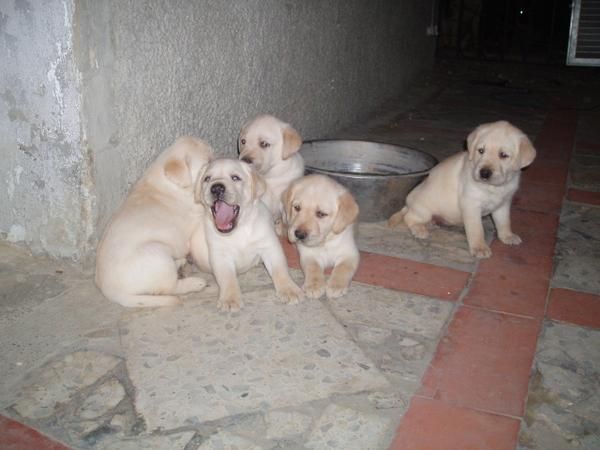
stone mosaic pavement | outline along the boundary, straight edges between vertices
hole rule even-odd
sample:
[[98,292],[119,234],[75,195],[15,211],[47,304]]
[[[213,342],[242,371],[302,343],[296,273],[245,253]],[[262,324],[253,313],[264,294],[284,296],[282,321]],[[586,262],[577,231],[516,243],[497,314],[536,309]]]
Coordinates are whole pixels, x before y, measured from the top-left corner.
[[[0,242],[0,448],[14,449],[362,449],[482,449],[557,450],[600,449],[600,179],[598,169],[600,154],[599,88],[583,73],[567,74],[555,69],[501,65],[453,65],[445,62],[370,119],[335,135],[416,146],[441,158],[460,149],[467,133],[480,122],[508,118],[532,136],[540,156],[524,176],[513,214],[514,228],[525,239],[522,247],[510,248],[495,240],[493,224],[486,220],[486,234],[495,255],[482,263],[470,257],[462,229],[437,226],[428,241],[417,241],[403,228],[391,230],[381,223],[361,223],[358,238],[363,260],[349,293],[339,300],[307,301],[295,306],[279,305],[264,269],[258,267],[240,277],[246,307],[231,316],[217,311],[214,280],[204,292],[187,296],[183,306],[171,309],[129,310],[107,302],[93,285],[90,269],[30,255],[23,249]],[[285,247],[294,279],[302,280],[293,248]]]

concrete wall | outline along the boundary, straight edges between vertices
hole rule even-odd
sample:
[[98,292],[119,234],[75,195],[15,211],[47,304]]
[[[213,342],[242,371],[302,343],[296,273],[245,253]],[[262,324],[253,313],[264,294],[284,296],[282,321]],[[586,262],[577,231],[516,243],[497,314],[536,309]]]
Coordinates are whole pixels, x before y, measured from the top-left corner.
[[[111,213],[152,158],[180,134],[193,134],[208,140],[222,155],[235,155],[237,132],[245,120],[258,113],[270,112],[293,124],[305,138],[318,138],[363,117],[385,99],[395,95],[420,71],[432,65],[434,41],[424,35],[431,16],[431,2],[419,0],[238,0],[234,1],[146,0],[47,0],[39,2],[0,0],[0,32],[11,34],[14,50],[2,42],[0,56],[21,60],[7,77],[0,78],[0,124],[2,152],[10,154],[10,161],[0,161],[0,175],[21,176],[10,197],[0,193],[0,206],[3,210],[26,197],[30,205],[20,214],[0,218],[0,228],[12,240],[23,238],[32,245],[56,255],[78,257],[89,253]],[[35,119],[38,128],[43,121],[54,131],[68,127],[68,152],[63,138],[45,142],[44,169],[48,169],[41,189],[32,185],[33,179],[25,181],[27,154],[18,148],[16,133],[25,134]],[[53,83],[47,76],[54,64],[68,75]],[[35,208],[64,219],[53,222],[36,214]],[[11,118],[10,108],[21,110],[25,120]],[[37,20],[41,25],[21,29],[26,20]],[[54,238],[36,239],[38,231],[50,227],[45,232]],[[40,107],[50,109],[48,119],[38,115]],[[57,205],[55,214],[44,205],[51,201]],[[41,97],[34,92],[43,84],[46,96]],[[8,87],[20,82],[23,93]],[[41,79],[29,83],[33,73]],[[62,114],[72,120],[59,120]]]
[[0,230],[5,238],[11,241],[29,243],[34,249],[63,257],[70,257],[79,253],[81,243],[85,242],[91,233],[92,218],[90,198],[89,162],[81,145],[80,111],[81,107],[80,76],[74,60],[72,28],[73,5],[70,1],[52,0],[38,2],[0,0],[0,155]]

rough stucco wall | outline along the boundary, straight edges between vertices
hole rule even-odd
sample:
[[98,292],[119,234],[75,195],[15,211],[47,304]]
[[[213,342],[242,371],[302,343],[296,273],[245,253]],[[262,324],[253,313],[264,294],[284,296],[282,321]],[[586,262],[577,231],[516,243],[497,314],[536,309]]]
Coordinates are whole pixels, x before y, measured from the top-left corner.
[[410,79],[433,62],[434,40],[424,35],[431,16],[431,3],[420,0],[332,0],[327,2],[291,0],[190,1],[186,0],[0,0],[0,152],[0,181],[6,188],[0,189],[0,235],[8,240],[26,242],[33,248],[58,256],[76,258],[89,256],[110,215],[151,160],[180,134],[192,134],[208,140],[221,155],[235,155],[237,132],[245,120],[259,113],[270,112],[293,124],[306,139],[321,137],[362,118],[385,99],[398,94]]
[[9,241],[26,243],[34,249],[62,257],[75,257],[82,251],[91,232],[89,182],[89,165],[80,149],[80,107],[79,76],[74,61],[72,45],[72,27],[73,2],[69,0],[23,1],[0,0],[0,149],[2,156],[0,162],[0,234]]
[[[320,137],[352,122],[398,92],[419,71],[432,65],[434,41],[424,35],[431,16],[431,3],[420,0],[339,0],[323,2],[289,0],[201,1],[163,0],[96,2],[89,0],[81,3],[81,28],[89,33],[82,43],[84,59],[89,59],[84,70],[84,92],[88,92],[86,79],[102,94],[86,111],[88,140],[94,154],[98,207],[98,228],[102,230],[110,213],[149,161],[180,134],[192,134],[206,139],[223,155],[235,155],[237,134],[244,121],[255,114],[270,112],[293,124],[306,139]],[[93,94],[84,96],[87,103]]]

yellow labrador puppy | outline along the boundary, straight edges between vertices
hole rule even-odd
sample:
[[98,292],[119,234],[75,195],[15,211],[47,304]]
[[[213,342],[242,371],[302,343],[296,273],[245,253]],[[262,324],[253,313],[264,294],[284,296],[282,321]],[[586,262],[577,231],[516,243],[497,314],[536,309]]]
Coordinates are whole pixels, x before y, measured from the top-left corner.
[[192,255],[200,270],[213,273],[219,287],[218,307],[223,310],[236,311],[243,305],[237,274],[248,270],[262,261],[273,281],[278,297],[286,303],[296,303],[302,299],[302,292],[289,275],[286,259],[279,240],[275,232],[272,217],[260,199],[265,189],[264,182],[248,163],[234,159],[217,159],[208,165],[204,171],[198,178],[195,189],[196,200],[203,203],[210,212],[205,215],[203,223],[194,234],[192,241]]
[[388,222],[389,226],[396,226],[403,220],[416,238],[428,238],[428,231],[426,225],[435,218],[452,225],[464,225],[471,254],[479,258],[491,257],[491,251],[484,238],[484,231],[481,218],[491,213],[500,240],[507,245],[519,245],[522,239],[511,231],[510,208],[513,196],[518,189],[521,169],[531,164],[535,158],[536,151],[530,141],[524,133],[506,121],[499,121],[480,125],[467,137],[467,151],[456,154],[443,161],[431,170],[428,177],[407,195],[405,207],[390,218]]
[[203,207],[195,203],[193,190],[195,177],[212,159],[213,150],[204,142],[191,136],[179,139],[159,156],[133,187],[129,195],[108,224],[97,250],[95,280],[98,287],[108,299],[127,307],[147,307],[170,306],[181,303],[177,295],[202,290],[206,284],[204,279],[197,277],[178,279],[178,268],[183,264],[190,249],[190,241],[193,231],[201,221]]
[[[336,298],[345,294],[357,269],[360,257],[354,238],[354,225],[359,213],[359,207],[350,193],[342,186],[331,178],[321,175],[309,175],[293,182],[283,196],[283,200],[287,224],[289,241],[296,244],[300,257],[301,266],[305,276],[303,288],[306,295],[311,298],[319,298],[325,293],[328,298]],[[324,269],[333,267],[329,281],[325,283]]]
[[280,222],[282,213],[281,195],[291,182],[303,176],[304,172],[304,165],[303,158],[298,152],[302,144],[302,140],[298,132],[288,124],[270,115],[260,115],[244,125],[239,135],[238,147],[240,159],[252,164],[265,181],[266,185],[266,190],[261,199],[267,206],[273,217],[278,234],[282,235],[282,226]]

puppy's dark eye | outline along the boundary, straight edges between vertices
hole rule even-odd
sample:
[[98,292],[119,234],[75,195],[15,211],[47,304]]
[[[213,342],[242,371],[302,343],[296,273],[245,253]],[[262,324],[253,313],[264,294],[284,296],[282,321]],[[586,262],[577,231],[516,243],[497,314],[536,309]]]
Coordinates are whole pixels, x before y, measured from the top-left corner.
[[316,212],[316,217],[319,218],[324,218],[324,217],[328,216],[328,214],[322,211],[318,210]]
[[265,148],[269,147],[270,145],[271,144],[265,141],[260,141],[259,146],[260,144],[260,147],[264,149]]
[[477,150],[479,154],[483,154],[485,150],[484,148],[480,148]]
[[241,139],[240,142],[243,146],[244,145],[246,144],[246,140],[245,139]]
[[232,181],[237,182],[241,181],[241,179],[237,174],[236,176],[235,174],[231,176]]
[[295,211],[299,212],[301,209],[300,205],[294,205],[293,207]]
[[506,153],[502,151],[499,155],[500,159],[505,159],[509,157],[510,156]]
[[203,181],[206,182],[210,181],[211,178],[212,177],[208,175],[204,177]]

